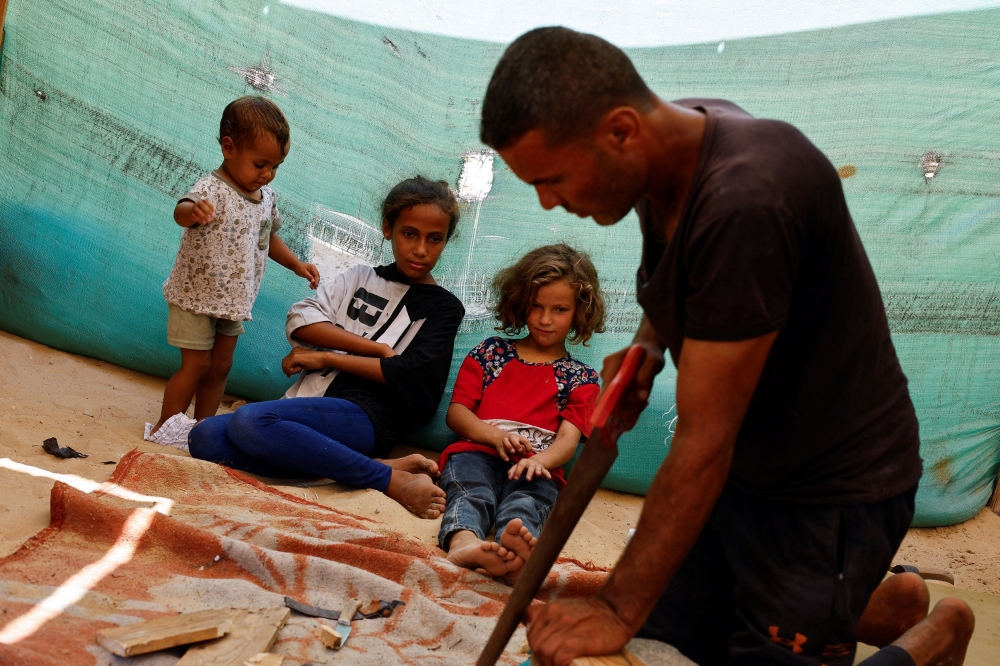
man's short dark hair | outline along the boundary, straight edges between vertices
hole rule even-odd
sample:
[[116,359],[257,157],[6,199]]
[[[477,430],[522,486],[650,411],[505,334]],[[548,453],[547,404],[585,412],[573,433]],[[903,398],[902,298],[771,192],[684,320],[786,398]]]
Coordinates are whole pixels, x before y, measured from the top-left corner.
[[482,105],[481,141],[498,150],[509,147],[532,129],[540,129],[549,145],[558,145],[592,132],[601,117],[608,111],[619,106],[631,106],[641,111],[651,110],[655,98],[626,54],[617,47],[595,35],[580,33],[564,27],[546,27],[532,30],[520,36],[508,47],[495,68]]

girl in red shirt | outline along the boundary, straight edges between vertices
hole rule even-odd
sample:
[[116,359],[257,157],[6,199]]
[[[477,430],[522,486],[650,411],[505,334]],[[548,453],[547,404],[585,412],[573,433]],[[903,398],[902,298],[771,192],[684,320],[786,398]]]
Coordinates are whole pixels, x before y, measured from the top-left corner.
[[[460,368],[447,415],[447,425],[463,439],[447,447],[440,457],[441,485],[448,497],[438,540],[451,562],[511,581],[522,568],[565,480],[561,466],[572,458],[581,439],[589,434],[589,418],[600,389],[597,371],[568,354],[565,343],[585,343],[604,327],[604,304],[595,267],[587,256],[563,244],[538,248],[498,274],[492,286],[498,301],[495,310],[503,332],[514,336],[527,327],[527,335],[520,339],[488,338],[471,351]],[[496,525],[497,542],[486,541],[486,534]]]

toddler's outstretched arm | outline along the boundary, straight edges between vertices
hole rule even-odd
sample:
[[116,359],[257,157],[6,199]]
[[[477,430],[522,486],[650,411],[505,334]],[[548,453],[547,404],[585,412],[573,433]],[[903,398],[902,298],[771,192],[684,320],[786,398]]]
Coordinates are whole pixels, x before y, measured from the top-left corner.
[[459,403],[453,402],[449,407],[446,417],[446,425],[466,440],[495,447],[503,461],[509,461],[509,453],[521,452],[526,453],[532,449],[529,440],[523,436],[507,432],[484,422],[480,419],[467,407]]
[[268,256],[284,267],[292,271],[298,276],[308,280],[311,289],[316,289],[319,284],[320,276],[318,269],[315,265],[300,261],[276,233],[272,233],[270,237]]
[[189,199],[181,200],[175,207],[174,214],[175,222],[179,225],[186,228],[211,222],[215,219],[216,213],[215,207],[211,200],[207,199],[201,199],[197,201],[193,201]]
[[567,462],[573,457],[582,435],[581,430],[567,420],[563,419],[552,444],[545,450],[529,458],[524,458],[510,468],[508,476],[511,480],[519,478],[522,474],[526,474],[526,480],[531,481],[534,476],[552,477],[548,470],[559,467]]

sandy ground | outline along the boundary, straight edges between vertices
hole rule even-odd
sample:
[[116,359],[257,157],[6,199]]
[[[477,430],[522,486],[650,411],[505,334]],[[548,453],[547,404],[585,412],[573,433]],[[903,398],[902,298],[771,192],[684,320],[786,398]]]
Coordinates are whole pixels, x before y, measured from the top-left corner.
[[[97,481],[107,481],[120,458],[131,449],[187,456],[187,452],[142,441],[143,422],[156,420],[165,380],[87,358],[61,352],[0,331],[0,457],[63,474],[73,474]],[[911,529],[897,555],[896,562],[945,569],[955,575],[955,586],[933,585],[935,598],[955,590],[975,607],[979,621],[969,664],[995,663],[974,658],[976,654],[994,653],[1000,645],[1000,598],[989,595],[1000,595],[1000,517],[985,509],[973,519],[952,527]],[[635,526],[644,498],[608,491],[598,491],[562,555],[603,567],[612,567],[622,551],[628,529]],[[289,485],[287,481],[273,483],[280,489],[312,501],[378,520],[390,528],[435,544],[439,520],[420,520],[376,490],[352,490],[333,483]],[[0,467],[0,557],[13,553],[22,542],[48,525],[51,481]],[[49,436],[90,456],[85,459],[60,460],[42,452],[41,443]],[[392,455],[396,457],[415,451],[400,446]],[[235,398],[227,395],[222,409],[230,409]]]

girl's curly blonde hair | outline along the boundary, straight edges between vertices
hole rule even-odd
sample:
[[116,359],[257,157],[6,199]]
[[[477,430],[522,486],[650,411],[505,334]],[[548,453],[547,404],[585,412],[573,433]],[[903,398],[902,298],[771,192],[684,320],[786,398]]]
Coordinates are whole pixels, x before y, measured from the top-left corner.
[[495,329],[509,335],[517,335],[526,325],[528,310],[540,287],[563,279],[577,291],[577,300],[572,332],[568,339],[571,344],[586,344],[595,333],[602,333],[605,329],[605,304],[596,269],[586,253],[579,252],[564,243],[540,247],[529,252],[514,265],[501,270],[491,284],[495,302],[494,311],[501,324]]

